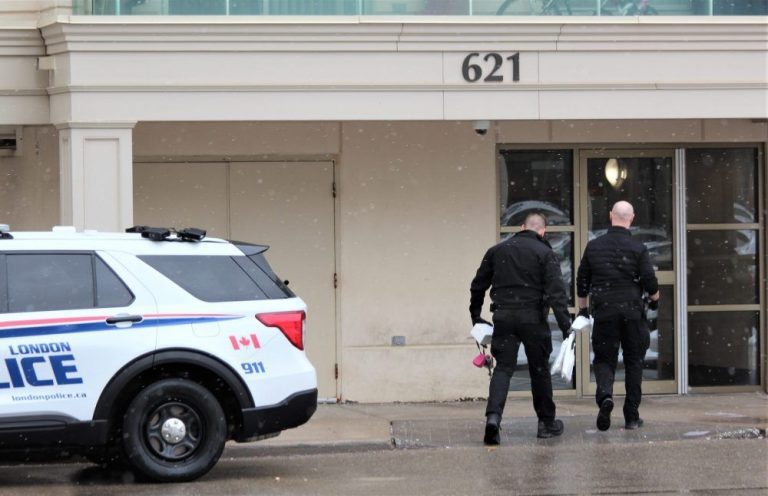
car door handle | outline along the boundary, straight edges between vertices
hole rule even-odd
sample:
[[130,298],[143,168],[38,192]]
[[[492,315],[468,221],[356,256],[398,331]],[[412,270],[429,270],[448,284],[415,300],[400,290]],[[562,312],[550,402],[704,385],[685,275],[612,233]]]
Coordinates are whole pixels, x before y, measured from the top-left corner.
[[143,316],[139,315],[120,314],[115,316],[109,317],[106,319],[106,323],[111,325],[115,325],[123,323],[138,323],[143,321]]

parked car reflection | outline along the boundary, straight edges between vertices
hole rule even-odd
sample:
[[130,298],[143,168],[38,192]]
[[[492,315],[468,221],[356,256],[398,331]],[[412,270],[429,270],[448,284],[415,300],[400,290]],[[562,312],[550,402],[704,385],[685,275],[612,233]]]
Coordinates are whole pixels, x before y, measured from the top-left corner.
[[[756,230],[752,230],[741,230],[737,231],[738,235],[737,240],[737,244],[735,250],[738,255],[755,255],[756,253],[757,241]],[[740,223],[745,223],[749,224],[754,223],[754,210],[749,209],[740,203],[734,203],[734,219]]]
[[570,213],[566,212],[549,202],[536,200],[528,200],[510,204],[504,211],[501,216],[501,226],[519,226],[523,224],[527,215],[532,212],[542,213],[546,216],[548,225],[571,225]]
[[[671,235],[664,227],[651,227],[631,226],[630,231],[634,237],[644,243],[648,250],[652,263],[660,269],[672,269],[673,253]],[[590,241],[606,233],[608,229],[601,229],[593,231],[589,231],[589,239]]]

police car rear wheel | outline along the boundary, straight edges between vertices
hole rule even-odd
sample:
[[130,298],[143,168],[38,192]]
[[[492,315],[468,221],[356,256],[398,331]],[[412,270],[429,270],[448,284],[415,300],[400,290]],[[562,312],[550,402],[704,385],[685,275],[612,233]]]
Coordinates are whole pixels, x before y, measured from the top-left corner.
[[150,385],[138,393],[129,406],[124,416],[122,442],[128,463],[141,475],[157,481],[188,481],[202,476],[214,466],[221,454],[226,438],[226,420],[223,410],[214,395],[203,386],[185,379],[164,379]]

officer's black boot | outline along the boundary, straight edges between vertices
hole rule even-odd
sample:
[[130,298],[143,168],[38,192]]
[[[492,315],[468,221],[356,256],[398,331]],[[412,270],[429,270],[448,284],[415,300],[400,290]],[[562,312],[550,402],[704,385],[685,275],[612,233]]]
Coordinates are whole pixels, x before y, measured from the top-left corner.
[[558,419],[556,419],[548,422],[542,421],[538,421],[538,427],[537,438],[550,438],[562,435],[564,429],[564,425],[562,421]]
[[637,420],[626,421],[625,425],[625,429],[628,430],[634,430],[639,428],[643,426],[645,422],[640,418],[635,419]]
[[596,426],[600,431],[604,431],[610,429],[611,420],[610,416],[614,406],[614,401],[610,397],[604,399],[601,404],[599,410],[596,422]]
[[484,443],[487,445],[500,445],[500,423],[501,419],[499,414],[491,413],[487,415],[485,430]]

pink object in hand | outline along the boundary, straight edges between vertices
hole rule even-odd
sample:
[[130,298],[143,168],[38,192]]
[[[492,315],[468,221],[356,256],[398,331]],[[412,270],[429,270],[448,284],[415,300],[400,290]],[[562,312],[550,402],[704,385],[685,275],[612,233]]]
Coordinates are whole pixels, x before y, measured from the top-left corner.
[[475,367],[481,368],[485,366],[487,357],[484,353],[481,353],[475,357],[472,362]]

